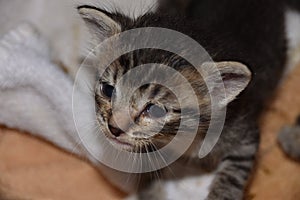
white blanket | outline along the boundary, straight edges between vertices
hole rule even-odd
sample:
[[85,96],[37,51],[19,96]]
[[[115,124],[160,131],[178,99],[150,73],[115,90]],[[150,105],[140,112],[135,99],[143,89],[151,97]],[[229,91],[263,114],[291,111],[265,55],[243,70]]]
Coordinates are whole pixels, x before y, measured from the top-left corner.
[[25,131],[38,137],[48,141],[68,152],[87,159],[100,169],[106,177],[116,184],[120,182],[121,174],[104,166],[87,151],[82,142],[75,126],[72,109],[72,104],[73,80],[67,75],[57,66],[51,63],[47,43],[30,24],[22,24],[17,29],[13,30],[0,39],[0,124],[16,129]]
[[79,145],[75,148],[74,144],[78,143],[75,132],[75,128],[72,115],[72,92],[73,82],[61,69],[53,64],[49,59],[49,53],[47,43],[30,24],[22,24],[17,29],[13,30],[4,36],[0,41],[0,123],[12,128],[15,128],[29,132],[37,136],[47,140],[69,151],[79,154],[81,151]]

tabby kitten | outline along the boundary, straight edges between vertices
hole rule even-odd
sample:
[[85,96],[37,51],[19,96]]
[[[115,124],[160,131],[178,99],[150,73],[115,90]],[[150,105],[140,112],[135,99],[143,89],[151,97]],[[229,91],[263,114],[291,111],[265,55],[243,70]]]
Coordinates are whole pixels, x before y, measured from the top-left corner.
[[[188,35],[204,47],[214,60],[224,82],[226,98],[219,107],[227,107],[226,122],[219,141],[209,155],[202,159],[198,158],[199,146],[204,137],[211,119],[210,107],[211,103],[204,80],[186,60],[169,52],[152,49],[137,50],[123,55],[108,67],[102,76],[98,78],[95,91],[95,98],[97,106],[97,121],[103,132],[114,146],[123,150],[131,152],[145,152],[154,151],[166,145],[172,140],[178,129],[181,117],[193,119],[193,111],[198,107],[201,111],[200,122],[197,136],[194,143],[177,162],[188,168],[193,168],[199,171],[216,171],[206,199],[242,199],[246,185],[253,167],[259,141],[258,117],[261,113],[265,101],[271,96],[281,77],[286,60],[286,43],[284,18],[286,3],[281,0],[275,2],[271,0],[214,0],[188,1],[183,4],[163,0],[157,2],[157,6],[145,14],[135,19],[126,16],[119,12],[110,12],[91,6],[85,5],[78,7],[79,12],[89,28],[93,36],[93,41],[96,45],[101,43],[104,39],[127,30],[143,27],[160,27],[174,30]],[[174,94],[167,88],[159,84],[147,84],[142,86],[130,97],[123,93],[130,84],[126,81],[116,84],[122,76],[137,66],[149,63],[158,63],[167,65],[178,71],[191,82],[198,99],[198,104],[183,108],[179,104]],[[148,181],[149,174],[141,174],[141,182],[136,198],[141,199],[168,199],[167,188],[168,181]],[[163,169],[158,172],[164,178],[169,179],[169,169]],[[149,76],[154,76],[155,72],[150,67],[141,79],[145,79]],[[130,119],[123,107],[125,101],[130,103]],[[182,94],[186,94],[185,101],[189,101],[188,92],[178,87],[177,90]],[[178,77],[169,77],[165,74],[166,83],[169,79],[176,82]],[[186,116],[180,116],[183,109],[191,110]],[[156,127],[165,124],[158,134]],[[112,113],[113,106],[116,111]]]

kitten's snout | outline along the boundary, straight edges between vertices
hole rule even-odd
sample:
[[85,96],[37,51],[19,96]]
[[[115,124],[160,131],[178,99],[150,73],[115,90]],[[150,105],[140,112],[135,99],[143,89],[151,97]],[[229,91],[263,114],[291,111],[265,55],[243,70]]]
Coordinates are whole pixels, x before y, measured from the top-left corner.
[[119,137],[120,135],[124,134],[124,130],[123,132],[121,129],[114,127],[110,125],[108,125],[110,131],[115,137]]
[[128,129],[129,129],[131,125],[130,124],[130,120],[125,114],[118,112],[116,112],[111,118],[109,121],[108,126],[111,132],[114,136],[118,137],[123,134],[125,134]]

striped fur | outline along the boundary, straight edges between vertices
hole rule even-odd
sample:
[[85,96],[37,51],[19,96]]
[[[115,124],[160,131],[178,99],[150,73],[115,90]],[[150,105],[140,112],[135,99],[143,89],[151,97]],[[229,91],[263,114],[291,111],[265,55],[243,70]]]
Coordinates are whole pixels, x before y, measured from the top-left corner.
[[[262,1],[258,0],[205,0],[201,1],[191,0],[189,4],[184,4],[185,10],[179,9],[180,2],[174,6],[174,2],[166,0],[160,0],[157,9],[135,19],[129,18],[117,12],[106,14],[121,26],[121,31],[142,27],[162,27],[181,32],[193,38],[205,48],[215,61],[237,61],[241,63],[228,62],[221,64],[217,64],[222,76],[227,94],[231,95],[224,105],[228,107],[225,126],[217,144],[209,155],[202,159],[198,159],[198,149],[210,121],[210,100],[207,95],[208,90],[203,80],[184,59],[170,53],[159,50],[147,49],[135,51],[124,55],[113,63],[98,79],[98,83],[96,87],[97,117],[100,126],[105,134],[109,137],[112,131],[109,130],[109,123],[114,125],[113,115],[117,115],[126,129],[126,142],[132,144],[120,147],[129,151],[142,152],[143,148],[153,144],[158,147],[166,145],[173,137],[176,132],[181,117],[186,117],[193,121],[193,113],[196,107],[200,107],[201,113],[199,129],[197,136],[193,144],[177,162],[187,167],[175,175],[170,175],[169,169],[176,170],[172,167],[157,172],[167,180],[180,178],[181,173],[185,176],[192,175],[186,172],[192,168],[199,172],[217,170],[206,199],[210,200],[233,199],[239,200],[243,198],[245,188],[253,167],[259,141],[258,119],[266,100],[271,96],[281,77],[286,60],[286,51],[287,47],[285,35],[284,13],[285,7],[284,1],[280,0],[275,3],[271,0]],[[156,63],[165,64],[180,72],[183,76],[187,78],[197,93],[198,105],[191,104],[187,108],[181,108],[174,94],[166,88],[158,84],[146,84],[135,91],[132,97],[122,93],[135,84],[133,80],[126,80],[117,86],[116,82],[125,74],[137,66],[148,63]],[[167,199],[167,184],[163,182],[149,181],[153,175],[142,174],[143,181],[135,198],[148,200]],[[169,111],[165,118],[156,120],[145,117],[144,111],[148,101],[163,106]],[[176,83],[175,87],[186,97],[185,101],[189,101],[188,93],[180,87],[179,77],[163,74],[159,75],[166,80],[172,80]],[[101,91],[103,83],[113,86],[115,90],[112,99],[105,97]],[[122,115],[124,102],[130,102],[130,114],[135,124],[131,124],[126,115]],[[155,69],[150,67],[139,79],[145,80],[155,74]],[[162,122],[166,124],[158,134],[151,135]],[[253,75],[252,80],[246,89],[251,76],[242,63],[246,63]],[[189,110],[188,116],[180,116],[183,109]],[[87,6],[87,8],[103,13],[107,13],[100,9]],[[91,32],[104,31],[100,26],[98,30],[95,26]],[[117,113],[112,113],[112,105],[117,107]],[[242,69],[242,74],[237,74],[237,68]],[[93,25],[102,23],[95,21]],[[100,62],[101,58],[94,58]],[[196,177],[194,172],[192,176]]]

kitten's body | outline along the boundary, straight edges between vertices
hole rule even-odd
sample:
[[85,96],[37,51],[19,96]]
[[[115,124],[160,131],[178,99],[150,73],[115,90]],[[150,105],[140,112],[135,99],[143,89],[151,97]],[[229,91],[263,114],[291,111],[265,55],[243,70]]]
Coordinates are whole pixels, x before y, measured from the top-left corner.
[[[197,152],[189,151],[180,159],[170,167],[178,179],[182,175],[189,176],[188,170],[182,170],[182,165],[191,169],[191,174],[195,176],[195,168],[198,173],[205,171],[217,171],[214,179],[208,178],[212,182],[207,199],[242,199],[244,189],[252,169],[259,141],[258,118],[267,99],[271,97],[273,92],[282,76],[286,60],[287,47],[285,33],[285,15],[286,5],[285,1],[261,0],[203,0],[201,1],[193,1],[181,15],[176,8],[171,9],[169,4],[158,6],[157,10],[134,20],[119,13],[108,13],[99,9],[87,6],[80,7],[81,13],[89,23],[92,19],[89,15],[89,9],[104,13],[119,24],[122,31],[143,27],[160,27],[175,30],[190,36],[204,47],[216,62],[227,61],[235,61],[240,62],[248,66],[252,73],[252,80],[249,86],[232,102],[228,106],[226,121],[221,137],[211,153],[203,159],[199,160]],[[138,195],[140,199],[168,199],[167,189],[172,186],[167,182],[149,184],[148,179],[154,174],[144,174],[141,180],[146,179]],[[152,52],[133,54],[134,66],[150,62],[156,59],[155,55],[149,56]],[[159,172],[166,180],[175,176],[169,174],[170,169],[166,168]],[[100,106],[105,105],[105,101],[97,96]],[[175,173],[177,169],[186,173]],[[132,175],[131,179],[141,177]],[[99,108],[102,112],[106,112],[104,108]]]

